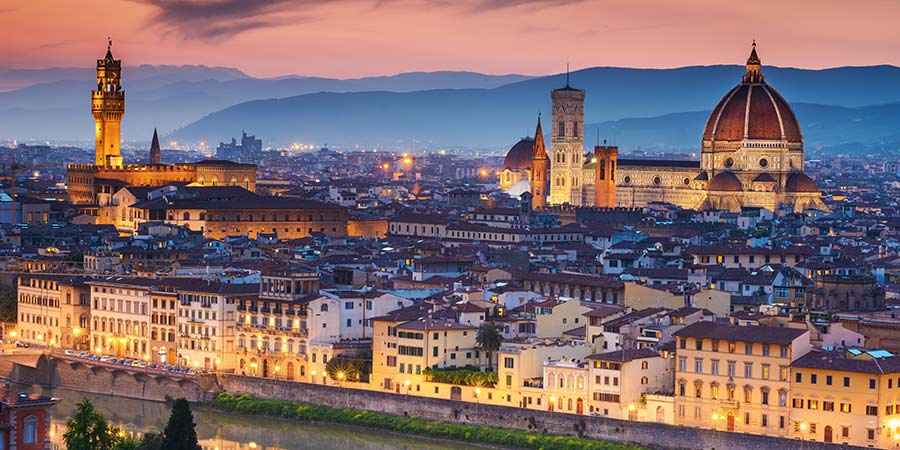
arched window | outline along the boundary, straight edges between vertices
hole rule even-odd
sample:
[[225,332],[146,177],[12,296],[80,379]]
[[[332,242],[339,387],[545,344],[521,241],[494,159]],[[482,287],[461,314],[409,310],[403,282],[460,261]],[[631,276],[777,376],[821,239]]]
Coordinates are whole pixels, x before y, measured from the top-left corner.
[[647,385],[648,383],[648,377],[644,376],[641,379],[641,385]]
[[648,368],[648,363],[647,361],[643,361],[641,365],[642,370],[647,370]]
[[323,303],[320,308],[320,312],[328,312],[328,305]]
[[188,212],[184,212],[183,215],[183,220],[186,220],[184,221],[190,220],[190,213]]

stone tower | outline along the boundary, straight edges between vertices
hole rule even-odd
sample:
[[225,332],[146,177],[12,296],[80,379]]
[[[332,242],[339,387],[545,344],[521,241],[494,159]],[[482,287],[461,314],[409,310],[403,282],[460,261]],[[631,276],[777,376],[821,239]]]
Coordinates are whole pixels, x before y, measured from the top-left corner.
[[105,58],[97,61],[97,89],[92,91],[92,112],[95,122],[96,144],[96,156],[95,165],[102,167],[122,167],[123,163],[120,151],[120,140],[121,122],[124,112],[124,106],[125,94],[121,87],[121,61],[113,58],[110,41]]
[[617,162],[618,148],[615,146],[607,146],[595,146],[594,153],[596,159],[595,170],[595,193],[594,206],[600,208],[614,208],[616,205],[616,182],[615,173]]
[[570,87],[567,74],[567,86],[551,91],[552,111],[551,152],[550,204],[562,204],[567,203],[574,206],[581,205],[583,153],[583,122],[585,91]]
[[545,147],[543,134],[539,114],[536,132],[535,130],[530,184],[532,199],[532,210],[540,210],[546,208],[549,187],[550,169],[550,160]]
[[154,129],[149,155],[149,163],[156,165],[161,164],[161,150],[158,137],[157,131],[158,130]]

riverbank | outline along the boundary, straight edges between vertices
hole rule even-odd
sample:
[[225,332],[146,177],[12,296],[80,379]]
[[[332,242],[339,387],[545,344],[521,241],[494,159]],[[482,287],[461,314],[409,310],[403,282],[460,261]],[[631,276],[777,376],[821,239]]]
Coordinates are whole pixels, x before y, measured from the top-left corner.
[[643,447],[569,436],[550,435],[527,431],[512,430],[473,425],[455,424],[409,417],[396,416],[384,413],[335,408],[283,400],[273,400],[256,398],[246,394],[239,396],[223,393],[202,405],[222,411],[246,414],[265,415],[295,420],[344,424],[407,434],[460,441],[527,449],[554,450],[567,450],[575,448],[586,450],[644,450]]

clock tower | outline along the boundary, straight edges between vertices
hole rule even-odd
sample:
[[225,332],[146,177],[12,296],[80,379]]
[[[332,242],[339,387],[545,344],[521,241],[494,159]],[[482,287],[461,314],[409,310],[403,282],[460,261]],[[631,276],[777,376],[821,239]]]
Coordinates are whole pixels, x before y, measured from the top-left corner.
[[565,87],[551,91],[552,114],[551,137],[550,203],[558,205],[567,203],[573,206],[580,206],[582,202],[583,144],[583,125],[585,91],[573,88],[569,83],[569,77],[567,72],[567,82]]
[[97,60],[97,89],[92,91],[92,112],[95,122],[96,165],[102,167],[110,167],[117,168],[122,167],[123,162],[120,150],[120,139],[121,122],[124,112],[124,99],[125,94],[121,87],[121,61],[113,58],[110,39],[106,55],[103,59]]

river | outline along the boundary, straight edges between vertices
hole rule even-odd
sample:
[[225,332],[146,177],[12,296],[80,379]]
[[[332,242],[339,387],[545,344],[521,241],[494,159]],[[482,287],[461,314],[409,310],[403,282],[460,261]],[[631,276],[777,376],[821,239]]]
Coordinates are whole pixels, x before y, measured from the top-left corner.
[[[276,418],[248,416],[196,409],[193,412],[199,440],[204,450],[447,450],[473,449],[472,444],[430,439],[338,425],[292,422]],[[99,412],[104,415],[110,425],[137,437],[148,431],[161,431],[165,428],[170,412],[169,406],[162,403],[85,393],[60,389],[22,388],[29,391],[60,398],[61,402],[52,409],[50,434],[53,450],[65,450],[61,437],[66,429],[65,422],[74,414],[75,406],[84,396],[90,398]]]

